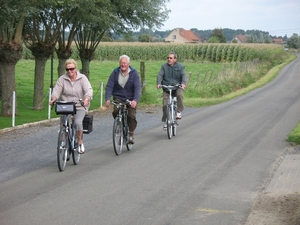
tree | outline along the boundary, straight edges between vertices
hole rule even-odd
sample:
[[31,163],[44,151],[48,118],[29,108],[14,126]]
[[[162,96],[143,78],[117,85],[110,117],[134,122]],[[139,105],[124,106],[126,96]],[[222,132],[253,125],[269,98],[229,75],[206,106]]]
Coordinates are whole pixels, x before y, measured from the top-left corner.
[[40,110],[44,108],[44,75],[45,71],[46,63],[50,56],[53,55],[56,44],[60,34],[61,22],[64,13],[65,13],[63,5],[61,5],[59,0],[49,0],[47,1],[37,1],[37,6],[36,10],[28,14],[25,25],[24,30],[26,34],[25,38],[23,39],[26,46],[32,53],[35,58],[34,85],[33,106],[34,110]]
[[[16,91],[15,72],[15,66],[22,56],[22,34],[26,11],[27,11],[29,7],[28,1],[20,1],[12,0],[8,1],[2,0],[0,2],[1,7],[0,8],[0,88],[2,112],[1,113],[2,116],[12,116],[12,98],[11,98],[13,91]],[[17,104],[16,106],[16,114],[18,113]],[[31,6],[33,9],[33,5],[30,5]]]
[[209,38],[207,42],[210,43],[220,43],[220,41],[218,37],[214,36],[210,37],[212,38]]
[[294,34],[287,40],[287,44],[289,48],[299,49],[300,47],[300,37],[296,34]]
[[222,29],[223,28],[215,28],[212,33],[210,38],[215,37],[220,40],[218,41],[221,43],[227,43],[227,41]]
[[151,36],[148,34],[142,34],[138,37],[138,41],[143,42],[151,42]]
[[82,72],[89,77],[89,62],[94,59],[94,53],[103,36],[111,31],[119,33],[124,33],[140,27],[146,27],[150,28],[163,26],[162,22],[165,21],[168,16],[169,11],[165,7],[165,2],[170,0],[128,0],[118,1],[120,0],[102,1],[99,0],[94,2],[94,4],[87,4],[84,2],[85,5],[89,5],[89,12],[84,14],[79,14],[80,28],[78,31],[75,42],[79,52],[82,64]]

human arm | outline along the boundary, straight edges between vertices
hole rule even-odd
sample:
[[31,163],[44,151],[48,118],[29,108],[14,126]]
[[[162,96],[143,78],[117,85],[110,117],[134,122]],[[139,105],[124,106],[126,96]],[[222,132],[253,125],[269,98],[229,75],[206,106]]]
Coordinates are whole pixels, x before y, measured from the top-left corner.
[[163,66],[162,66],[157,76],[156,83],[156,85],[157,89],[161,88],[161,85],[165,72],[163,68]]

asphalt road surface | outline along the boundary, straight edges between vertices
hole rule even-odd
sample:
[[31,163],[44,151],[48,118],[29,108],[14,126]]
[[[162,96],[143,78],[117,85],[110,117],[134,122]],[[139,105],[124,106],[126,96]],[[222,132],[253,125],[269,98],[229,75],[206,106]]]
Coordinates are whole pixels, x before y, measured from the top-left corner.
[[6,133],[0,135],[0,194],[0,224],[7,225],[45,225],[62,224],[71,225],[80,224],[121,225],[200,225],[237,225],[245,223],[254,200],[269,182],[280,160],[289,144],[285,141],[287,136],[299,121],[300,116],[300,60],[299,58],[283,69],[275,79],[268,84],[245,95],[218,105],[196,109],[185,109],[176,136],[169,140],[160,120],[161,114],[160,110],[145,110],[139,114],[139,123],[132,151],[123,150],[122,154],[118,156],[114,154],[111,141],[112,120],[108,111],[106,116],[100,115],[95,117],[93,133],[84,136],[86,152],[82,157],[79,165],[75,166],[69,161],[64,172],[59,172],[56,162],[56,143],[58,126],[54,122]]

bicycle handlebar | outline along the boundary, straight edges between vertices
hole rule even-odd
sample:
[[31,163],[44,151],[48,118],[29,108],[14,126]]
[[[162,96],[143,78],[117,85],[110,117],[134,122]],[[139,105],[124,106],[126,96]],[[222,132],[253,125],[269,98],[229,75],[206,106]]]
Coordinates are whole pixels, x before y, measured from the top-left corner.
[[175,88],[182,88],[181,84],[167,85],[163,85],[161,84],[160,86],[165,88],[169,90],[171,89],[172,90]]
[[127,105],[131,105],[131,101],[127,99],[125,102],[112,101],[112,105],[113,104],[119,108],[121,106]]

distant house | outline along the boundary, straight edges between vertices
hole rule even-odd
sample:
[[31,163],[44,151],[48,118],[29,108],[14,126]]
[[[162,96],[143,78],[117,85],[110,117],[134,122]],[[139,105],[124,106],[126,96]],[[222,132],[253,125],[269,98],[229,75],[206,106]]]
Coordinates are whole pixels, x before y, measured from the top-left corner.
[[283,39],[279,38],[276,38],[272,40],[274,42],[272,43],[279,44],[283,45],[284,43]]
[[247,36],[245,35],[244,35],[238,34],[240,35],[236,35],[232,40],[231,43],[246,43]]
[[183,43],[199,43],[201,42],[199,38],[190,30],[185,30],[182,28],[176,28],[165,38],[165,42]]

